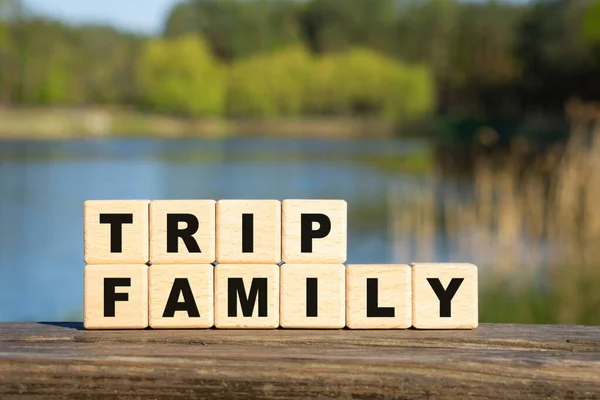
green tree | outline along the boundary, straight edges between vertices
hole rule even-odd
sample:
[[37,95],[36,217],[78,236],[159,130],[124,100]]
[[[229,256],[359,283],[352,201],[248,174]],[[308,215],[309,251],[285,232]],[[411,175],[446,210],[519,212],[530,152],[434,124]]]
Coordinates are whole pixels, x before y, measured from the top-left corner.
[[222,114],[224,103],[224,77],[220,66],[214,58],[205,42],[200,38],[193,35],[167,40],[150,40],[144,44],[137,67],[138,86],[142,101],[147,105],[160,111],[181,113],[193,116],[213,116]]
[[292,44],[301,42],[300,20],[302,4],[287,0],[258,0],[250,1],[228,0],[188,0],[176,6],[169,15],[166,24],[165,33],[168,38],[193,33],[199,34],[207,39],[213,52],[219,59],[230,60],[283,47]]

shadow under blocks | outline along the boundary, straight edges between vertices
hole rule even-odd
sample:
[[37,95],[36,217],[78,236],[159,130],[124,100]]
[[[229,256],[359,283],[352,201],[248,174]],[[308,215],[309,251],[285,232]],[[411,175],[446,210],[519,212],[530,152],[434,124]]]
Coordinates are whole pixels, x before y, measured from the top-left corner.
[[465,263],[347,264],[347,203],[343,200],[88,200],[84,204],[84,329],[171,329],[182,328],[263,329],[286,328],[319,329],[407,329],[472,329],[478,327],[478,275],[476,266]]

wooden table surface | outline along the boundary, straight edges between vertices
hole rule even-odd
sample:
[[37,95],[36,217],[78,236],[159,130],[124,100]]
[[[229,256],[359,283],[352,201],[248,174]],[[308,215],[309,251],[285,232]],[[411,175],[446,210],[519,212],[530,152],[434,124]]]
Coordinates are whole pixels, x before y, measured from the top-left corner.
[[177,330],[85,331],[79,323],[0,323],[0,399],[21,395],[28,397],[55,397],[182,398],[308,398],[321,397],[364,398],[556,398],[600,398],[600,327],[553,325],[529,325],[483,324],[473,331],[430,331],[408,330],[376,331],[342,330]]

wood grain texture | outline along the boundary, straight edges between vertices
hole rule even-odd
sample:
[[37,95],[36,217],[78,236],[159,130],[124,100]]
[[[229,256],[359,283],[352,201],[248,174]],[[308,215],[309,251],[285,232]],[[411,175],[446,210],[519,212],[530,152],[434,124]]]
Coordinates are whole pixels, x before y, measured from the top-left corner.
[[[277,200],[221,200],[217,202],[216,211],[217,230],[216,256],[218,263],[229,264],[237,263],[274,264],[281,262],[281,202]],[[243,252],[242,233],[242,226],[243,214],[253,214],[253,229],[252,252]]]
[[[154,329],[177,328],[211,328],[214,323],[214,287],[213,283],[214,277],[214,266],[210,264],[200,265],[179,265],[173,264],[161,265],[153,264],[149,269],[149,326]],[[174,315],[164,316],[167,304],[173,290],[173,285],[176,279],[185,280],[186,288],[176,288],[174,293],[177,293],[177,302],[188,307],[188,302],[193,308],[175,311]],[[188,297],[182,291],[189,289]]]
[[[84,259],[87,264],[146,264],[149,260],[149,200],[89,200],[84,202]],[[122,236],[122,247],[120,252],[111,252],[111,223],[100,223],[100,214],[132,214],[132,223],[123,223],[121,228]]]
[[[420,329],[471,329],[478,326],[478,280],[477,267],[471,264],[449,263],[418,263],[412,265],[413,327]],[[429,278],[438,279],[444,289],[448,290],[452,279],[464,279],[450,302],[450,316],[441,316],[441,301],[433,290],[432,283],[428,282]]]
[[[282,258],[284,262],[292,264],[340,264],[346,262],[347,252],[347,203],[343,200],[284,200],[282,204]],[[301,222],[302,214],[323,214],[330,218],[331,228],[328,236],[312,239],[312,252],[303,252],[301,246]],[[313,230],[319,229],[319,224],[313,223]]]
[[81,324],[0,323],[0,397],[95,398],[153,398],[166,399],[176,397],[213,398],[297,398],[333,397],[354,398],[484,398],[489,399],[522,398],[527,399],[550,398],[592,399],[600,397],[600,327],[553,325],[506,325],[482,324],[477,330],[319,330],[185,330],[89,331],[81,330]]
[[[345,266],[341,264],[283,264],[281,268],[280,287],[280,326],[286,328],[339,329],[345,327]],[[307,295],[308,285],[307,278],[316,278],[316,316],[307,316],[311,307],[307,305]]]
[[[155,200],[150,203],[150,261],[154,264],[204,264],[213,263],[216,259],[215,249],[216,241],[215,221],[216,217],[216,202],[212,200]],[[201,252],[190,252],[183,240],[179,237],[177,252],[167,252],[167,214],[187,214],[196,217],[198,222],[198,228],[192,236]],[[179,229],[185,229],[188,225],[184,222],[179,222]]]
[[[215,328],[244,329],[262,329],[277,328],[279,324],[279,266],[275,264],[220,264],[215,267],[214,274],[215,295],[214,299],[215,303]],[[244,293],[232,291],[232,293],[237,293],[235,297],[237,316],[229,316],[230,294],[229,285],[230,279],[236,279],[242,278]],[[244,300],[254,301],[250,314],[245,316],[242,309],[242,304]],[[266,279],[266,291],[258,286],[261,279]],[[259,313],[262,301],[266,314],[261,316]],[[256,291],[252,294],[254,283]],[[255,283],[254,278],[258,278]]]
[[[148,267],[144,265],[125,265],[112,264],[108,265],[87,265],[84,269],[84,326],[88,329],[140,329],[148,327]],[[127,298],[114,301],[114,316],[105,316],[105,278],[124,278],[129,279],[129,286],[115,286],[111,293],[126,294]]]
[[[346,267],[346,327],[353,329],[405,329],[410,327],[412,323],[411,269],[408,264],[366,265],[351,264]],[[386,310],[387,316],[371,317],[367,316],[367,279],[377,279],[376,284],[377,290],[374,303],[377,307],[392,308],[393,314]],[[370,292],[369,296],[374,296],[375,292]]]

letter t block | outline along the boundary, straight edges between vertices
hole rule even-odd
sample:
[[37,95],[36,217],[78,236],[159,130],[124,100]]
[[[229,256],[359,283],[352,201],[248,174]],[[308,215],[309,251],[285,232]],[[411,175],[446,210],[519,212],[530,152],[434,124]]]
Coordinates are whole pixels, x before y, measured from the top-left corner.
[[89,200],[84,203],[84,259],[87,264],[146,264],[149,260],[149,200]]

